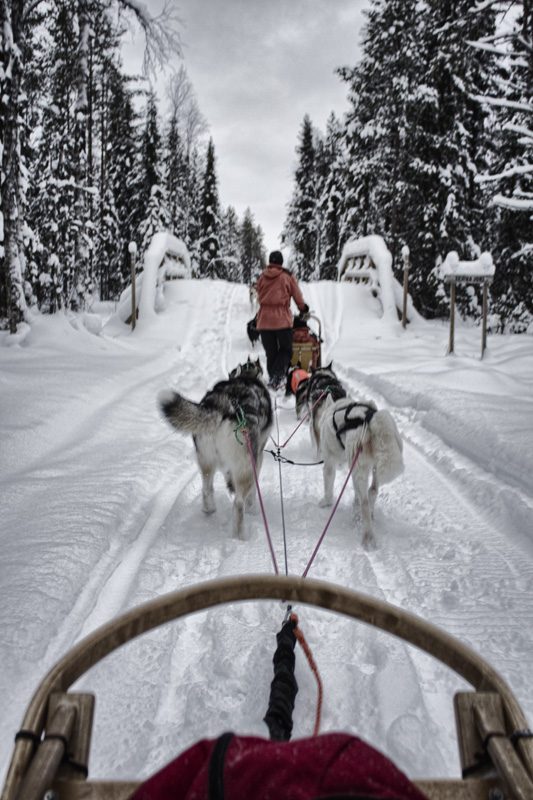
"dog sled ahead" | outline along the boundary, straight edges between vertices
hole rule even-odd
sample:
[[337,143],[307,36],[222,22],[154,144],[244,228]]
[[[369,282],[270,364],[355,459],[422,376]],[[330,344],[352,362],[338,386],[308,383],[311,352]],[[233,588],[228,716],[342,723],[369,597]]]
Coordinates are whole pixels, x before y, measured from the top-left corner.
[[[385,602],[324,582],[302,578],[257,575],[235,577],[200,584],[153,600],[98,629],[66,654],[42,681],[27,709],[0,800],[127,800],[176,800],[193,797],[257,800],[273,795],[279,799],[323,797],[395,798],[399,800],[492,800],[533,798],[533,738],[517,700],[501,676],[473,651],[432,625]],[[413,783],[384,756],[356,737],[335,733],[289,742],[292,708],[285,703],[277,719],[289,724],[289,736],[273,737],[274,726],[269,725],[272,741],[226,734],[215,742],[201,741],[145,783],[101,781],[93,782],[88,778],[88,760],[94,702],[93,695],[68,692],[72,684],[93,665],[130,640],[150,630],[194,612],[229,603],[253,600],[272,600],[311,605],[353,618],[396,636],[437,658],[470,683],[474,690],[455,696],[456,727],[464,779],[417,780]],[[273,671],[280,669],[282,683],[290,683],[290,671],[277,658],[287,624],[286,620],[279,636]],[[194,794],[188,794],[185,787],[194,784]],[[271,711],[275,677],[266,722]],[[318,792],[312,782],[319,773]],[[320,760],[325,754],[327,766]]]
[[[310,372],[311,367],[316,368],[321,366],[321,346],[322,340],[320,319],[312,313],[294,317],[293,336],[293,350],[290,367],[299,365],[305,372]],[[256,327],[257,315],[247,323],[247,335],[253,346],[261,337]],[[316,323],[317,331],[313,330],[308,324],[309,319]]]

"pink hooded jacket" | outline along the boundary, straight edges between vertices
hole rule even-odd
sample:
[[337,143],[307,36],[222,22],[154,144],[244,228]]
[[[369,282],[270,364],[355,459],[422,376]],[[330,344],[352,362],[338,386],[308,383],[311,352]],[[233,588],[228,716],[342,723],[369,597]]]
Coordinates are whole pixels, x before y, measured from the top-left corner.
[[302,312],[305,308],[305,302],[296,280],[294,276],[278,264],[269,264],[262,273],[256,285],[260,307],[257,320],[257,330],[277,330],[293,327],[293,318],[290,308],[291,297]]

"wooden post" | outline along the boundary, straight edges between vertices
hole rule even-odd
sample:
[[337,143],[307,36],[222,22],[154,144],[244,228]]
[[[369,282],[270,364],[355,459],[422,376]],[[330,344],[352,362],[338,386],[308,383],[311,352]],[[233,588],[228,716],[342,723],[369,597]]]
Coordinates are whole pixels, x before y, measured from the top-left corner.
[[454,332],[455,310],[455,286],[456,288],[455,280],[452,280],[450,287],[450,331],[449,346],[448,353],[450,354],[454,352]]
[[481,359],[483,358],[484,352],[486,348],[486,341],[487,319],[488,293],[488,282],[485,280],[483,284],[483,308],[482,331],[482,338]]
[[402,249],[402,253],[404,264],[404,273],[403,296],[402,325],[405,330],[407,321],[407,307],[408,285],[409,263],[409,258],[410,254],[409,247],[405,245]]
[[135,265],[137,249],[136,243],[132,241],[129,243],[128,248],[130,254],[131,268],[131,276],[132,286],[131,290],[132,306],[132,332],[135,328],[136,322],[136,295],[135,288],[136,290],[135,279]]

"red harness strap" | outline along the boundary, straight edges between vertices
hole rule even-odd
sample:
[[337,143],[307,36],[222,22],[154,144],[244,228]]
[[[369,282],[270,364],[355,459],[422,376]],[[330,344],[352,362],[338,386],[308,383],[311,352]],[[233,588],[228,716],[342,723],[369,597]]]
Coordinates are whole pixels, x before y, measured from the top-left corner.
[[293,394],[296,394],[299,384],[302,380],[310,378],[310,374],[305,370],[300,368],[294,371],[291,376],[291,387]]

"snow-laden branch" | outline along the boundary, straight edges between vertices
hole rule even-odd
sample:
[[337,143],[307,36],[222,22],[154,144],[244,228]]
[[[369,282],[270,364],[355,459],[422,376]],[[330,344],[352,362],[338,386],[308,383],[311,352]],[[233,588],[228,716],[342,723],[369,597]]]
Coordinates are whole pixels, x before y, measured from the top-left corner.
[[505,57],[511,57],[519,55],[514,53],[513,53],[506,49],[497,47],[491,44],[486,43],[482,41],[477,41],[467,40],[467,44],[472,47],[498,56]]
[[533,173],[533,165],[519,165],[503,171],[497,174],[489,175],[479,175],[475,177],[475,183],[482,183],[495,182],[506,178]]
[[533,130],[521,125],[514,124],[509,122],[503,125],[503,130],[507,130],[516,133],[529,139],[533,139]]
[[533,105],[525,102],[511,101],[501,98],[494,97],[486,95],[470,95],[471,98],[483,104],[499,107],[509,108],[526,112],[533,113]]
[[492,203],[500,207],[518,211],[526,211],[533,210],[533,200],[523,200],[513,197],[509,198],[502,195],[496,195],[493,199]]

